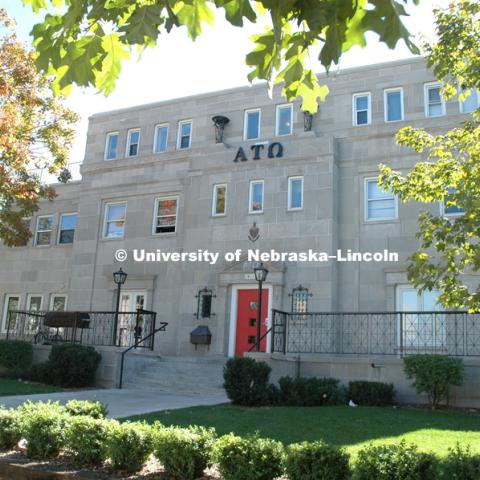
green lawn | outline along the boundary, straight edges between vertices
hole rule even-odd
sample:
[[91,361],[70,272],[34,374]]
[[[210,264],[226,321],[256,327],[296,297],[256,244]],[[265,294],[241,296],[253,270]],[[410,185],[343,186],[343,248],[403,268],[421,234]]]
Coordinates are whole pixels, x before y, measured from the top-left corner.
[[458,442],[463,445],[470,444],[473,451],[480,453],[480,415],[454,412],[417,410],[412,409],[363,407],[296,407],[242,408],[223,405],[211,407],[196,407],[150,414],[128,418],[132,420],[144,419],[149,422],[157,420],[166,425],[187,426],[193,424],[215,427],[219,435],[231,432],[242,435],[258,431],[261,435],[280,440],[285,444],[306,440],[312,441],[320,439],[335,445],[345,447],[349,452],[354,454],[362,447],[370,442],[377,443],[396,442],[403,438],[418,445],[421,450],[434,452],[440,455],[446,454],[448,449]]
[[43,393],[58,392],[63,390],[58,387],[51,386],[35,383],[25,382],[14,379],[0,378],[0,396],[22,395],[39,393]]

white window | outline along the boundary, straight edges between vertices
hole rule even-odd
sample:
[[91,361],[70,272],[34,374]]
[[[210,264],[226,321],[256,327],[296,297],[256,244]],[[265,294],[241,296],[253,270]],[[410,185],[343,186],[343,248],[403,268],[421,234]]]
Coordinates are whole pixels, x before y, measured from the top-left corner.
[[105,160],[113,160],[117,158],[117,154],[118,144],[119,133],[117,132],[112,132],[107,134],[106,138],[105,151],[105,157],[104,155]]
[[226,200],[227,184],[218,184],[213,187],[212,211],[212,216],[222,216],[226,214]]
[[371,96],[369,91],[365,93],[358,93],[353,95],[353,126],[367,125],[371,123]]
[[2,326],[3,331],[7,331],[8,327],[12,330],[14,330],[16,325],[16,316],[8,313],[15,310],[19,310],[20,306],[20,295],[14,295],[6,294],[5,298],[3,311]]
[[397,217],[397,197],[390,192],[383,192],[377,182],[377,178],[373,179],[365,179],[365,217],[367,221],[387,220],[396,219]]
[[425,115],[428,117],[432,117],[441,116],[445,114],[445,102],[441,94],[441,90],[442,84],[437,82],[438,83],[433,83],[425,84],[425,89],[424,93],[425,97]]
[[263,213],[264,205],[264,180],[256,180],[250,182],[249,201],[249,213]]
[[158,153],[165,152],[167,148],[168,134],[168,124],[164,124],[155,126],[154,145],[154,153]]
[[35,246],[46,246],[50,245],[53,227],[53,218],[52,214],[47,216],[38,216],[37,221],[35,239]]
[[276,136],[280,136],[289,135],[292,133],[293,125],[293,104],[286,104],[284,105],[278,105],[276,108]]
[[192,120],[184,120],[179,122],[178,127],[177,149],[186,149],[190,148],[191,144],[192,126]]
[[[28,245],[29,239],[29,238],[24,239],[20,239],[18,236],[15,240],[15,242],[14,246],[17,247],[24,247]],[[31,218],[23,218],[21,221],[22,225],[30,232],[30,228]]]
[[[466,211],[464,209],[459,207],[453,203],[450,203],[449,199],[445,199],[448,201],[446,203],[445,200],[441,203],[441,208],[443,212],[443,215],[447,217],[454,217],[463,215]],[[448,188],[448,192],[451,196],[452,195],[456,193],[456,189],[454,187],[450,187]]]
[[105,208],[104,227],[104,238],[122,238],[124,235],[125,224],[126,218],[126,213],[127,203],[108,203]]
[[63,294],[52,294],[50,298],[50,308],[49,306],[50,311],[66,311],[67,305],[67,295]]
[[127,138],[126,157],[132,157],[137,156],[139,152],[140,136],[140,129],[133,129],[128,131]]
[[155,209],[153,230],[153,234],[176,233],[178,202],[178,197],[164,197],[162,198],[157,198],[155,202]]
[[393,89],[388,89],[384,91],[384,97],[385,119],[386,122],[392,122],[399,121],[403,120],[404,116],[403,95],[403,88],[395,88]]
[[[29,312],[38,312],[42,310],[43,296],[41,295],[27,294],[27,305],[26,310]],[[39,321],[39,317],[34,315],[27,315],[25,321],[25,333],[30,334],[36,333],[38,327]]]
[[288,210],[299,210],[303,208],[303,185],[304,179],[300,176],[296,176],[294,177],[289,177],[288,182]]
[[461,113],[469,113],[473,112],[479,108],[480,104],[480,91],[477,89],[471,89],[468,95],[464,100],[460,100],[460,109]]
[[62,214],[60,218],[59,226],[58,243],[61,244],[72,244],[74,240],[74,235],[76,227],[77,217],[77,213],[71,213],[67,214]]
[[260,138],[261,111],[260,109],[245,110],[244,123],[244,140],[252,140]]

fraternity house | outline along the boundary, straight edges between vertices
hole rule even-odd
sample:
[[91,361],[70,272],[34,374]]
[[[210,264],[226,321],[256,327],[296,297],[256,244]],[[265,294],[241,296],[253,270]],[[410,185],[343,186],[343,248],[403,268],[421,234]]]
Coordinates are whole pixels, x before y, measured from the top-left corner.
[[[29,337],[38,342],[63,337],[98,345],[131,346],[165,322],[169,325],[144,343],[160,355],[228,357],[256,350],[274,355],[343,355],[343,361],[353,365],[374,365],[368,359],[382,355],[386,364],[409,352],[446,353],[472,359],[480,354],[480,324],[476,316],[445,312],[437,303],[437,291],[419,294],[406,280],[407,257],[417,248],[418,215],[423,209],[454,219],[463,212],[437,204],[404,204],[393,194],[382,192],[377,183],[379,162],[407,172],[421,156],[396,144],[395,133],[407,124],[439,133],[460,124],[479,103],[477,91],[465,101],[442,99],[441,88],[423,59],[418,58],[344,70],[321,78],[331,91],[316,115],[303,114],[299,101],[287,103],[277,87],[270,99],[264,85],[227,90],[96,114],[90,118],[81,181],[55,185],[58,196],[54,202],[43,202],[37,215],[28,220],[33,236],[27,244],[11,248],[0,246],[0,283],[2,332],[16,338]],[[47,324],[41,311],[87,312],[84,327],[71,334],[66,325]],[[257,344],[258,283],[253,272],[260,259],[268,272],[262,289],[261,342]],[[120,267],[128,275],[120,288],[112,276]],[[368,377],[383,379],[381,365]],[[106,316],[116,311],[118,293],[120,315]]]

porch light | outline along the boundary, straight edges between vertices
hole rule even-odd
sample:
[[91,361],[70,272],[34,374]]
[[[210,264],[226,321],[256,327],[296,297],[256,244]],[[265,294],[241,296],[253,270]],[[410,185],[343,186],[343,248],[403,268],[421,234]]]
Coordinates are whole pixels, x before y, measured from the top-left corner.
[[265,282],[268,274],[268,270],[263,266],[263,263],[261,263],[256,267],[254,268],[254,272],[256,281],[259,282]]
[[255,278],[258,283],[258,295],[257,316],[257,320],[256,324],[257,330],[256,347],[256,351],[260,353],[261,347],[261,322],[262,300],[262,284],[266,279],[268,274],[268,270],[263,266],[263,263],[261,263],[254,268],[254,272]]
[[125,282],[127,277],[127,273],[123,272],[122,268],[120,268],[119,271],[113,273],[114,282],[117,286],[117,290],[116,307],[114,320],[113,333],[112,338],[113,336],[113,344],[116,345],[117,343],[117,338],[118,322],[120,302],[121,287]]
[[115,284],[119,285],[123,285],[125,282],[127,277],[127,273],[123,272],[122,268],[120,268],[119,271],[113,273],[114,280]]

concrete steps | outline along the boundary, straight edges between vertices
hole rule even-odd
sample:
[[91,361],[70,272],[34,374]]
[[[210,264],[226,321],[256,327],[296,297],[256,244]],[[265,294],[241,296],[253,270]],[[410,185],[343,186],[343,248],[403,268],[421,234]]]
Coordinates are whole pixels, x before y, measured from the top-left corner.
[[171,393],[207,395],[208,394],[223,394],[223,368],[227,359],[223,357],[162,357],[135,353],[125,357],[123,388]]

